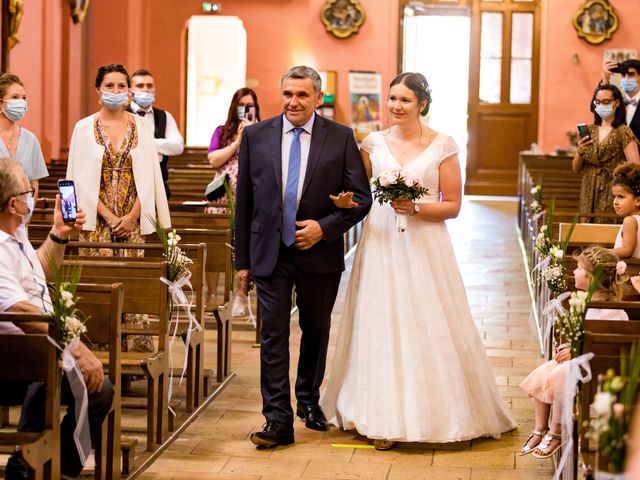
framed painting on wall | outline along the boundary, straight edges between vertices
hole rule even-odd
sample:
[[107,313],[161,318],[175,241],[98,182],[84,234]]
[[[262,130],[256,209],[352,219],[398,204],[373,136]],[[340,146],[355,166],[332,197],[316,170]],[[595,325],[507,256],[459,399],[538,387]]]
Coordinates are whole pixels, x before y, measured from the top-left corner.
[[613,8],[607,0],[588,0],[580,6],[573,19],[573,24],[577,31],[579,37],[592,44],[599,44],[612,37],[613,33],[619,28],[619,20]]
[[365,14],[364,10],[360,4],[359,0],[327,0],[326,5],[322,8],[320,16],[326,30],[339,38],[345,38],[353,34],[358,32],[365,19]]

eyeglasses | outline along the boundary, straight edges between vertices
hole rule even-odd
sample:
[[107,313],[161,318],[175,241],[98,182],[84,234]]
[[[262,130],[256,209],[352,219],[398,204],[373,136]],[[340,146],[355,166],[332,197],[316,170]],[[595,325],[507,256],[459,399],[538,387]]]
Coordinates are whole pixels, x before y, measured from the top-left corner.
[[27,194],[31,197],[33,198],[35,194],[35,190],[34,188],[30,188],[32,189],[26,191],[15,194],[15,196],[19,196]]
[[594,105],[609,105],[615,101],[617,100],[613,99],[605,99],[603,100],[594,100]]

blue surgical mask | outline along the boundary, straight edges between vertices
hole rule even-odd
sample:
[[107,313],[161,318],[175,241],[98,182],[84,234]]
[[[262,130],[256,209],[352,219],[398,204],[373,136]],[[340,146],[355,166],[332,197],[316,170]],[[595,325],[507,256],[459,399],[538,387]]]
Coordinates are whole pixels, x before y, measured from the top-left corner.
[[595,110],[596,113],[603,119],[605,119],[611,117],[614,113],[614,109],[613,105],[607,105],[599,104],[601,105],[596,105]]
[[102,103],[108,108],[112,110],[116,110],[124,106],[128,101],[128,92],[116,93],[106,92],[102,91],[101,98]]
[[135,103],[143,108],[147,108],[155,101],[155,97],[154,93],[150,92],[146,92],[140,91],[142,92],[134,92],[133,96]]
[[22,220],[22,223],[26,223],[32,215],[34,210],[35,203],[35,199],[29,194],[27,197],[26,204],[27,202],[28,212],[25,214],[20,214],[16,212],[16,215],[20,216]]
[[15,122],[23,118],[27,111],[27,104],[26,100],[22,99],[9,99],[11,100],[2,101],[7,105],[1,110],[7,118],[13,122]]
[[638,84],[637,80],[628,78],[625,78],[621,79],[620,84],[621,88],[625,93],[630,94],[636,90],[638,86]]

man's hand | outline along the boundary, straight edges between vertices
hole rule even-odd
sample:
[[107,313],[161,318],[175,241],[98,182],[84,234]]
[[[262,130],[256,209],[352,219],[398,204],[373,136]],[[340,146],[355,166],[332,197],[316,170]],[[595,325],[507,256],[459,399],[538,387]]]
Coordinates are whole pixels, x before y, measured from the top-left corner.
[[306,220],[302,221],[296,221],[296,227],[303,227],[296,231],[296,238],[294,244],[295,247],[301,250],[307,250],[324,238],[324,234],[318,222],[314,220]]
[[614,61],[606,61],[603,65],[603,69],[602,82],[605,83],[610,83],[610,79],[612,74],[611,69],[618,66],[618,63]]
[[56,195],[54,210],[52,233],[60,238],[65,239],[69,238],[73,230],[81,230],[82,226],[86,220],[86,215],[82,209],[78,207],[76,214],[76,219],[75,223],[65,223],[63,219],[60,201],[60,196]]
[[76,360],[85,381],[86,386],[89,393],[97,392],[101,390],[104,382],[104,371],[101,363],[91,351],[82,343],[78,342],[77,346],[72,353]]
[[244,296],[248,295],[249,291],[253,288],[253,279],[251,273],[249,269],[241,269],[236,272],[236,276],[238,284],[238,289]]
[[554,360],[558,363],[562,363],[571,359],[571,349],[569,348],[564,348],[559,350],[556,354]]

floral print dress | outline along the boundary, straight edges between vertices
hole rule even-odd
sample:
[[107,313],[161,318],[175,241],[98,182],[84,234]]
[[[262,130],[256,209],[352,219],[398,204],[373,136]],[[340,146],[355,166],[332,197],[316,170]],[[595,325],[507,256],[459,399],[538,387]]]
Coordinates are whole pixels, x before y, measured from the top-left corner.
[[[615,168],[626,161],[624,149],[629,142],[637,140],[630,128],[626,125],[615,128],[600,142],[599,137],[599,126],[589,124],[588,129],[593,142],[585,152],[579,207],[579,212],[602,213],[606,212],[614,213],[612,201],[611,184]],[[616,219],[606,218],[598,218],[590,221],[597,223],[614,223]],[[588,223],[589,219],[585,217],[581,220]]]
[[[96,143],[105,147],[102,163],[99,199],[109,210],[119,217],[126,215],[131,211],[138,197],[133,172],[131,150],[138,145],[138,135],[134,120],[129,120],[122,145],[116,151],[105,131],[101,118],[97,115],[94,124],[94,132]],[[80,231],[80,241],[99,242],[113,242],[144,243],[144,239],[141,234],[139,222],[136,223],[128,239],[117,238],[113,235],[109,226],[104,218],[98,215],[95,231]],[[123,350],[149,352],[155,351],[152,336],[141,335],[129,336],[123,338]],[[119,250],[83,248],[79,253],[88,256],[143,257],[144,250],[125,249]],[[125,314],[125,325],[130,328],[142,328],[148,324],[148,315],[134,314]]]

